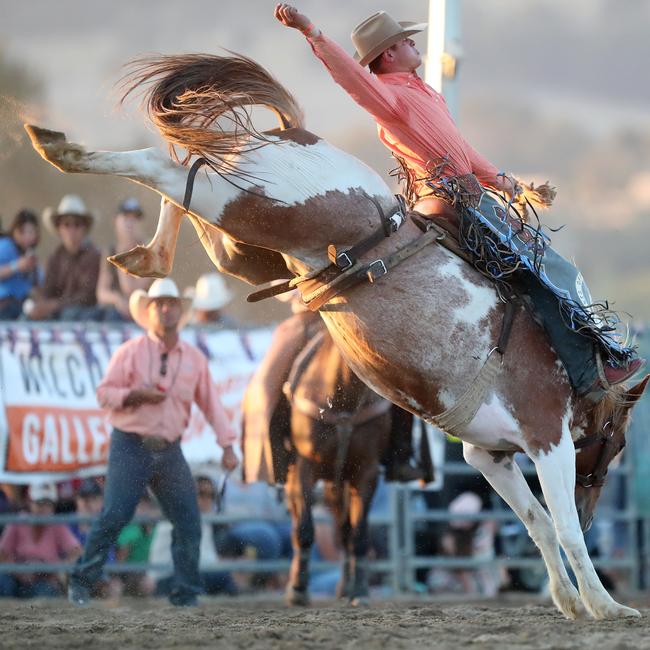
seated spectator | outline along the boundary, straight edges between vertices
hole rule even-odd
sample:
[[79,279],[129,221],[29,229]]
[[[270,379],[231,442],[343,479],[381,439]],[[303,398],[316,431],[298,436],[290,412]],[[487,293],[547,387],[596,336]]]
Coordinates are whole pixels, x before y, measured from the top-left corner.
[[141,278],[125,273],[109,262],[107,257],[114,255],[118,252],[125,252],[136,246],[144,243],[142,229],[143,211],[137,199],[129,198],[121,203],[114,220],[115,238],[115,244],[103,253],[101,261],[96,291],[98,304],[102,307],[104,321],[131,321],[129,309],[129,298],[132,292],[138,289],[147,290],[152,282],[153,278]]
[[[81,546],[65,524],[41,524],[15,523],[7,525],[0,539],[0,561],[18,564],[72,562],[81,554]],[[64,595],[63,586],[57,574],[48,572],[18,573],[12,574],[0,574],[0,596],[21,598],[40,597],[50,597]],[[56,486],[52,484],[37,484],[29,487],[29,510],[32,515],[53,515],[57,498]]]
[[[221,556],[232,558],[242,557],[247,559],[272,560],[291,557],[291,524],[284,504],[279,501],[273,488],[264,483],[255,483],[247,484],[231,476],[225,485],[221,501],[223,513],[230,515],[245,515],[247,519],[221,527],[217,540],[217,548]],[[255,587],[266,586],[274,580],[273,574],[259,573],[251,577],[251,586]]]
[[88,237],[89,233],[94,221],[94,216],[86,207],[82,199],[75,195],[65,195],[55,211],[47,210],[44,214],[44,223],[48,229],[59,237],[61,243],[48,260],[43,288],[32,301],[28,300],[24,305],[24,311],[28,318],[35,320],[57,319],[74,321],[97,320],[101,314],[97,306],[96,289],[99,271],[100,253]]
[[[493,520],[478,521],[469,519],[452,519],[441,539],[442,554],[452,557],[468,557],[490,559],[495,558],[495,542],[497,523]],[[437,569],[432,571],[429,581],[432,591],[446,591],[459,592],[471,595],[481,595],[493,597],[497,594],[505,578],[501,568],[492,563],[477,569]],[[449,503],[449,512],[456,515],[476,515],[482,511],[482,499],[474,492],[463,492]]]
[[[122,529],[117,541],[116,558],[118,562],[145,564],[149,562],[150,547],[153,537],[155,523],[141,523],[131,522]],[[145,572],[136,572],[125,573],[122,577],[125,594],[133,596],[147,596],[153,593],[155,585]],[[137,507],[135,515],[145,517],[157,517],[160,513],[154,500],[146,489]]]
[[[199,567],[202,584],[206,593],[211,595],[220,594],[237,595],[238,589],[230,573],[216,570],[215,566],[218,562],[218,557],[215,541],[215,525],[202,519],[201,526],[201,541],[199,553]],[[172,526],[170,522],[165,520],[156,525],[150,550],[150,563],[156,565],[167,565],[169,570],[151,569],[148,575],[156,581],[156,594],[162,596],[168,596],[173,585],[172,548]],[[211,471],[200,467],[195,473],[195,477],[199,510],[202,515],[216,513],[216,490]]]
[[14,218],[6,234],[0,238],[0,320],[15,320],[21,316],[24,302],[34,287],[40,284],[42,274],[39,268],[34,248],[38,245],[40,234],[38,220],[35,214],[27,210],[21,210]]
[[217,273],[206,273],[199,278],[194,289],[190,288],[186,290],[186,296],[192,298],[192,324],[209,324],[216,325],[226,328],[237,328],[237,322],[222,310],[232,301],[232,293],[229,289],[223,277]]

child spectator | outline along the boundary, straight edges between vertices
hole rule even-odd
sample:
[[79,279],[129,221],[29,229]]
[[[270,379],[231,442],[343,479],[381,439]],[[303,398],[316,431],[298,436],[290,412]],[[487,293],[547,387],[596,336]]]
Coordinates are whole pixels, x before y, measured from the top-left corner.
[[14,320],[20,317],[24,302],[34,287],[40,285],[41,275],[34,249],[38,245],[40,234],[38,220],[35,214],[27,210],[21,210],[14,218],[6,234],[0,238],[0,320]]
[[[72,562],[81,554],[81,546],[68,528],[62,524],[39,524],[15,523],[7,525],[0,539],[0,562],[9,562],[17,564]],[[50,572],[18,573],[12,574],[0,574],[0,596],[21,598],[58,596],[63,594],[63,586],[58,576]],[[50,515],[54,513],[57,492],[55,484],[36,484],[29,487],[29,510],[32,515]]]

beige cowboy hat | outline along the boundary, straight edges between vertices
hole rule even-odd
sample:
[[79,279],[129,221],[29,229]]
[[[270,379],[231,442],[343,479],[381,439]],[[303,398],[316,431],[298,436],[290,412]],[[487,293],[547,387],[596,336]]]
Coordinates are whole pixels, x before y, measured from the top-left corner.
[[352,30],[351,38],[356,50],[354,57],[362,66],[366,66],[384,51],[403,39],[422,31],[427,27],[427,23],[420,23],[400,21],[396,21],[384,11],[379,11],[363,21]]
[[193,302],[192,307],[197,310],[210,311],[221,309],[233,300],[233,295],[222,276],[217,273],[208,273],[200,276],[192,293]]
[[129,299],[129,309],[132,319],[141,327],[147,331],[149,324],[148,307],[151,301],[158,298],[174,298],[179,300],[182,305],[183,313],[179,322],[178,330],[182,329],[190,320],[192,299],[180,295],[177,285],[171,278],[162,278],[154,281],[148,291],[142,289],[138,289],[133,292]]
[[82,198],[74,194],[68,194],[63,197],[56,209],[47,206],[43,213],[43,221],[48,230],[53,234],[57,234],[57,223],[60,217],[69,215],[79,217],[86,221],[89,231],[96,219],[95,214],[87,208]]
[[43,501],[47,500],[53,503],[57,502],[58,497],[56,485],[53,483],[37,483],[29,485],[28,494],[29,498],[32,502]]

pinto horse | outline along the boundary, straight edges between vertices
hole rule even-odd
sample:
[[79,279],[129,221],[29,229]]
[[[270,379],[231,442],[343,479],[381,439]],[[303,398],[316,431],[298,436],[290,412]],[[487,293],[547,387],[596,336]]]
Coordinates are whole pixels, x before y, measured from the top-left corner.
[[292,520],[293,557],[286,595],[287,602],[292,605],[308,605],[309,559],[314,539],[312,512],[314,487],[319,478],[326,482],[326,501],[334,516],[338,540],[344,552],[343,577],[338,594],[356,604],[368,597],[367,553],[368,549],[368,513],[377,485],[380,462],[387,448],[391,424],[391,403],[374,393],[352,372],[326,330],[322,328],[311,340],[296,360],[285,389],[290,408],[290,439],[295,455],[288,469],[286,489]]
[[[151,244],[117,256],[114,261],[133,274],[165,276],[170,270],[180,221],[187,212],[216,266],[254,283],[287,276],[281,261],[295,276],[328,266],[327,245],[346,248],[377,231],[378,207],[389,215],[397,201],[381,177],[359,161],[303,129],[300,111],[287,91],[256,63],[239,56],[182,55],[141,60],[132,71],[126,91],[145,88],[149,116],[172,148],[173,159],[154,148],[120,153],[91,151],[67,142],[64,134],[27,126],[35,148],[44,158],[64,172],[121,175],[154,190],[163,196],[159,225]],[[609,463],[623,447],[631,408],[643,393],[650,375],[632,388],[613,387],[597,404],[576,396],[545,334],[523,307],[519,307],[512,327],[509,346],[473,418],[454,433],[463,440],[465,460],[480,471],[525,524],[547,565],[551,597],[564,616],[576,619],[585,609],[595,618],[639,616],[637,611],[617,603],[602,586],[587,552],[581,528],[589,525]],[[373,282],[362,282],[327,301],[319,310],[334,340],[352,369],[377,393],[433,424],[464,396],[497,343],[505,308],[489,280],[444,248],[431,243]],[[420,236],[418,227],[408,219],[398,231],[361,256],[362,261],[378,260]],[[534,461],[549,513],[530,491],[512,455],[523,450]],[[186,164],[193,155],[207,158],[211,171],[196,175],[190,207],[185,194],[189,171],[177,158],[176,146],[187,150]],[[251,105],[267,106],[280,117],[281,129],[258,134],[245,107]],[[575,574],[579,591],[573,586],[560,554],[560,543]]]

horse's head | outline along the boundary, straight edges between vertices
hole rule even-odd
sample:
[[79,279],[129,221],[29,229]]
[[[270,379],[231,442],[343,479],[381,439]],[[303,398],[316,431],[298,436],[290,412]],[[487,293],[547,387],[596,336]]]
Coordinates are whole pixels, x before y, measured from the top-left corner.
[[594,510],[604,484],[610,463],[620,454],[626,443],[626,434],[630,421],[631,409],[642,395],[650,378],[648,374],[643,380],[629,390],[621,389],[613,389],[593,408],[586,414],[588,435],[576,441],[577,454],[576,459],[576,483],[575,498],[581,526],[584,531],[588,530],[592,522]]

